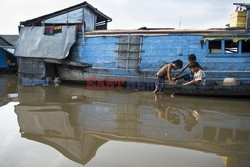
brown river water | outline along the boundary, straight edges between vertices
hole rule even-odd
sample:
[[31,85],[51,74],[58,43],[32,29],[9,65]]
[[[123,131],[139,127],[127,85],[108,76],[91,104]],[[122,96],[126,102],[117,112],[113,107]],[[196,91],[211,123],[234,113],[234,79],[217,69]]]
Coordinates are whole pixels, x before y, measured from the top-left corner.
[[248,167],[250,163],[250,99],[243,99],[179,96],[171,97],[163,94],[156,96],[149,91],[125,90],[89,90],[83,85],[34,86],[22,86],[17,84],[18,78],[11,76],[0,76],[0,167],[78,167],[82,166],[91,167],[216,167]]

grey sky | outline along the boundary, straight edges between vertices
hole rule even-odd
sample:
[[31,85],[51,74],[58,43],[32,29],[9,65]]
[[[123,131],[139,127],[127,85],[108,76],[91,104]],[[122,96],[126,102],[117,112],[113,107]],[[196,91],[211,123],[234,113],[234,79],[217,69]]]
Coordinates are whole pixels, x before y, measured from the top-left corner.
[[[88,0],[87,2],[89,3],[105,14],[112,18],[114,20],[109,25],[108,29],[135,29],[146,26],[146,27],[163,28],[163,27],[178,28],[180,19],[181,16],[182,18],[181,28],[190,29],[201,29],[219,27],[226,27],[224,26],[230,22],[230,14],[237,8],[232,4],[235,2],[244,2],[249,3],[249,0]],[[1,0],[0,7],[0,34],[17,34],[18,32],[17,28],[20,21],[23,21],[37,17],[63,9],[77,4],[83,2],[82,0]]]

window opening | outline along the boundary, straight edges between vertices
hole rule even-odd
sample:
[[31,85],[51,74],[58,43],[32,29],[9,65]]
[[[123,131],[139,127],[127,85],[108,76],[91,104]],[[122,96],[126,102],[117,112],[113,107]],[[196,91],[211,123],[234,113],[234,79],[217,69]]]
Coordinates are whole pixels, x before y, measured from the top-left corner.
[[244,41],[243,39],[242,44],[242,53],[250,53],[250,40]]
[[238,53],[238,42],[234,42],[231,40],[226,40],[225,43],[225,53]]
[[216,40],[212,41],[209,41],[208,52],[209,53],[221,53],[222,50],[221,41],[217,41]]

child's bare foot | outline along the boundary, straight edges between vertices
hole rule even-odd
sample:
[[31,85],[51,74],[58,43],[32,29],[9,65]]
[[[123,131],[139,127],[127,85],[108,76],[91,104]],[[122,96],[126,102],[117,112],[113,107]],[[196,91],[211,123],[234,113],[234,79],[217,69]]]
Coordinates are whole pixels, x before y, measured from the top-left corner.
[[160,89],[156,89],[152,92],[155,94],[160,91],[158,90]]
[[171,93],[170,97],[173,98],[175,97],[175,94],[173,93]]

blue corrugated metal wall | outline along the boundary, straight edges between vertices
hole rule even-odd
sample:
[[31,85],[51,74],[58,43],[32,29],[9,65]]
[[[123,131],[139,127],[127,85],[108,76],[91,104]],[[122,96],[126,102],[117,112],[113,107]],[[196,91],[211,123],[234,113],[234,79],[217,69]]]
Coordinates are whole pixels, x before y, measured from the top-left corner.
[[[208,42],[203,43],[203,37],[200,35],[189,35],[175,34],[177,35],[153,36],[144,36],[142,42],[143,42],[142,46],[141,59],[139,71],[143,72],[145,73],[139,73],[135,70],[116,69],[116,64],[117,52],[114,51],[117,50],[117,44],[118,40],[117,37],[90,37],[86,38],[85,45],[82,45],[82,39],[78,39],[78,44],[74,47],[73,52],[73,60],[92,64],[92,68],[105,69],[110,69],[110,71],[107,70],[107,74],[119,75],[147,75],[149,76],[158,71],[160,67],[167,63],[171,62],[177,59],[183,60],[184,64],[187,63],[187,59],[188,55],[193,53],[197,56],[197,60],[204,68],[208,72],[216,72],[217,77],[225,77],[223,71],[233,71],[237,72],[231,77],[236,77],[238,76],[243,77],[250,78],[249,73],[241,74],[236,71],[243,71],[247,72],[250,71],[250,53],[244,54],[208,54],[207,47],[208,49]],[[213,77],[214,73],[211,73],[210,77]],[[152,73],[144,74],[148,72]]]
[[[202,40],[202,36],[188,36],[176,35],[172,35],[170,36],[166,36],[144,37],[143,40],[142,50],[144,50],[144,51],[141,55],[142,59],[141,64],[141,70],[145,70],[156,71],[160,68],[159,67],[165,64],[173,61],[177,59],[179,59],[185,62],[187,62],[187,55],[193,53],[197,55],[203,55],[204,53],[203,49],[201,47],[200,40]],[[201,61],[201,57],[197,58]]]
[[6,52],[2,49],[0,47],[0,68],[6,68],[7,67],[6,60]]
[[116,58],[117,54],[115,51],[117,48],[116,41],[117,43],[117,38],[115,37],[97,37],[93,38],[86,38],[85,45],[81,47],[82,43],[82,39],[80,37],[77,41],[77,45],[73,49],[73,60],[76,61],[93,64],[92,65],[93,67],[108,68],[116,68]]
[[[141,65],[140,70],[157,70],[159,67],[159,65],[162,65],[167,62],[172,62],[173,60],[180,59],[186,62],[188,54],[193,53],[197,55],[203,55],[203,51],[201,47],[200,40],[202,40],[202,36],[153,36],[149,37],[143,37],[143,43],[142,48],[143,52],[141,54]],[[117,53],[114,51],[117,50],[117,37],[93,37],[89,38],[86,38],[85,46],[81,46],[82,40],[80,37],[77,42],[77,46],[74,47],[73,52],[73,60],[92,64],[93,67],[108,68],[116,68],[116,61]]]

